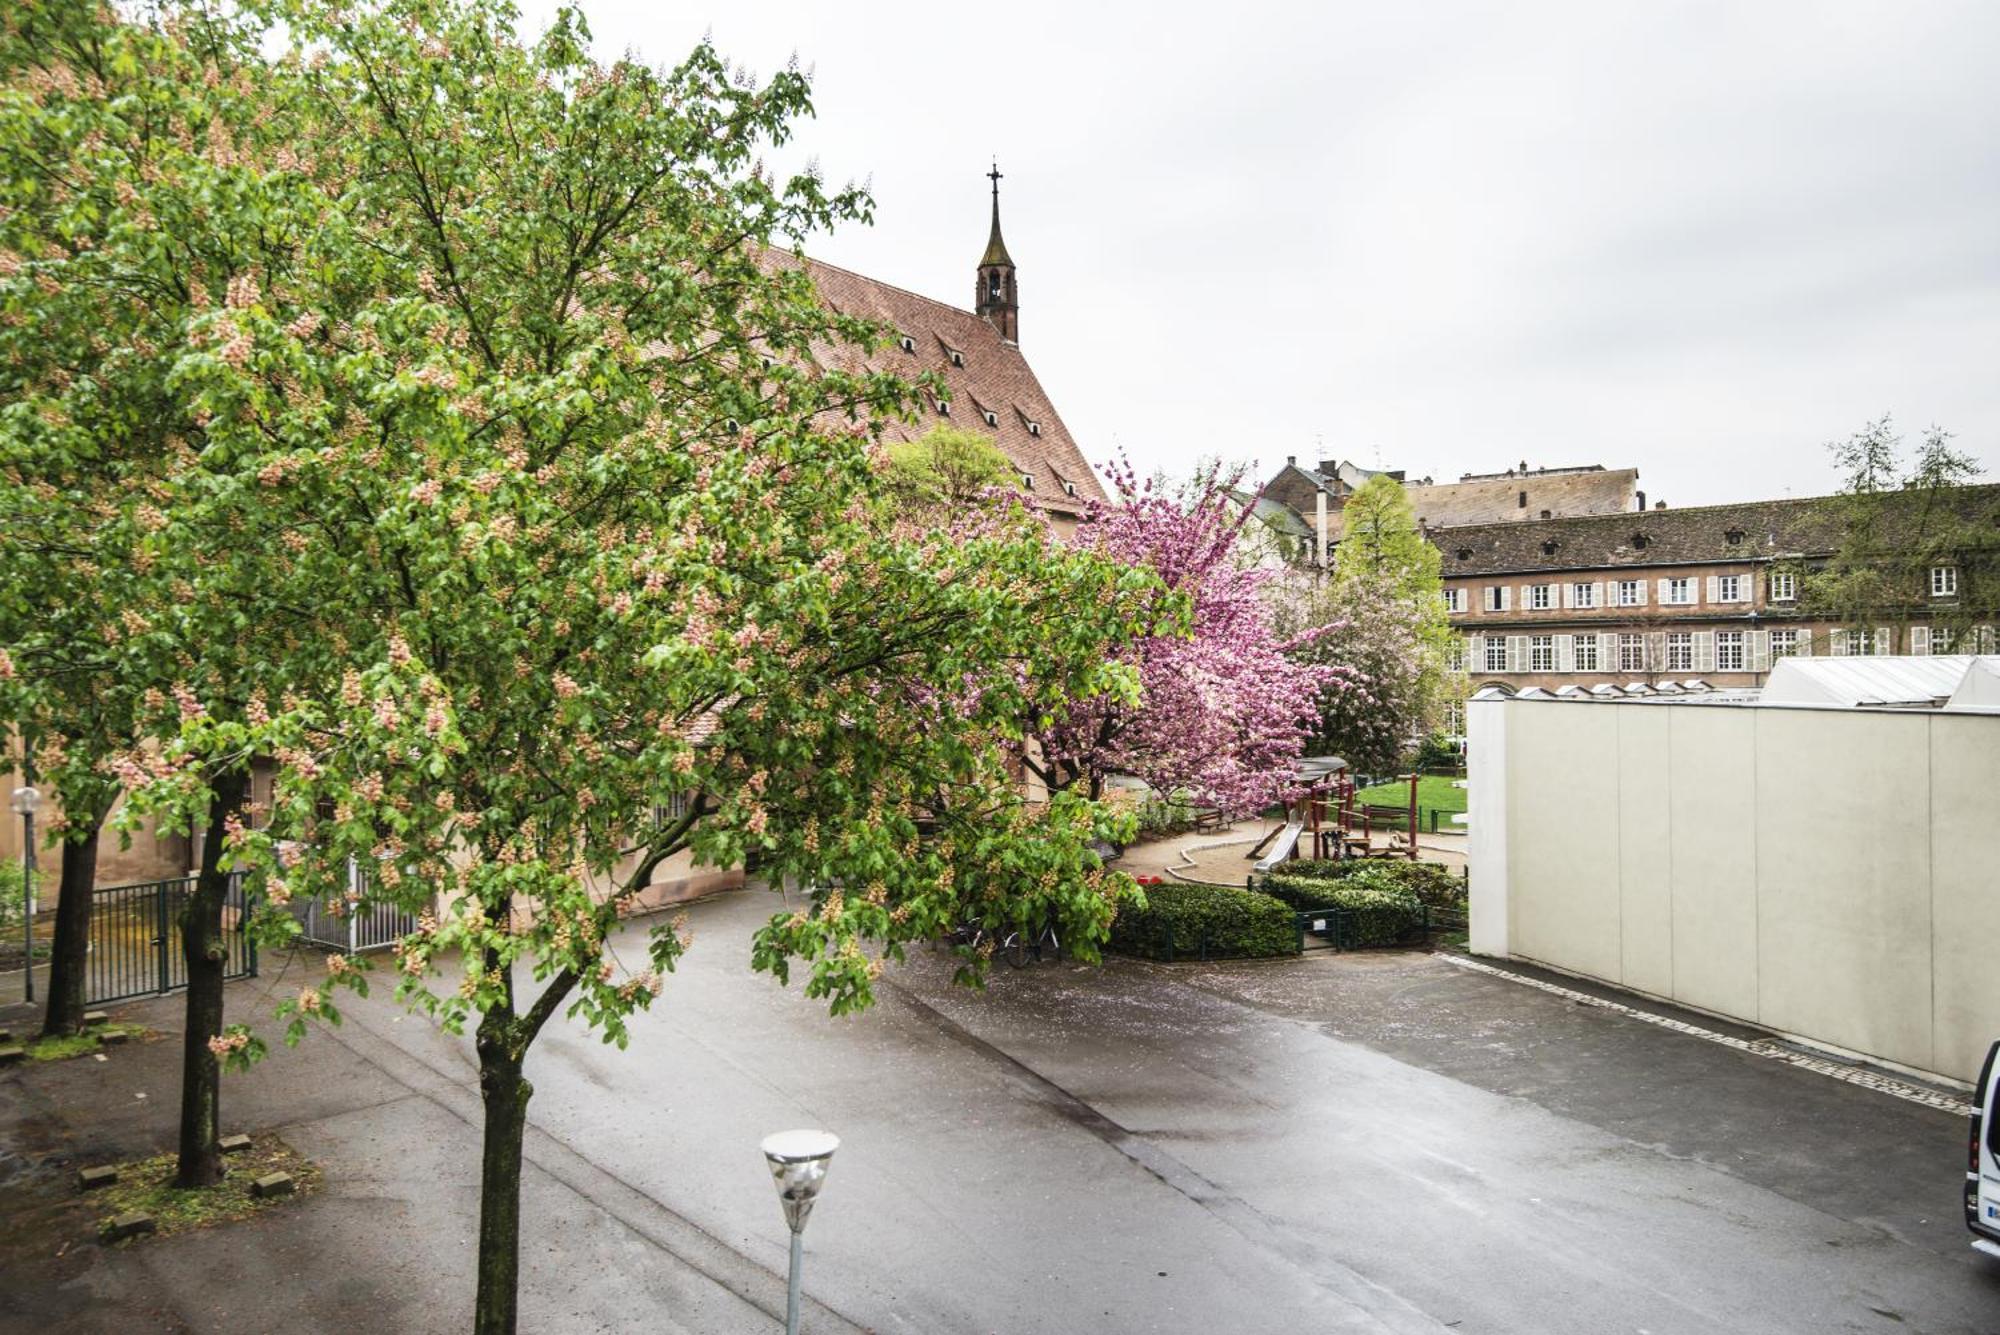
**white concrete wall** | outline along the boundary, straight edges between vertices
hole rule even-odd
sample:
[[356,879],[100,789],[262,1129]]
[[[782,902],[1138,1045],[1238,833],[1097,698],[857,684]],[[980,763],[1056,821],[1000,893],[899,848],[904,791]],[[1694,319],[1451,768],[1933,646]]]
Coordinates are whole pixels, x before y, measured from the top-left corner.
[[2000,987],[1993,975],[2000,948],[2000,717],[1929,712],[1526,700],[1479,701],[1470,706],[1472,949],[1534,961],[1897,1065],[1968,1082],[2000,1026]]

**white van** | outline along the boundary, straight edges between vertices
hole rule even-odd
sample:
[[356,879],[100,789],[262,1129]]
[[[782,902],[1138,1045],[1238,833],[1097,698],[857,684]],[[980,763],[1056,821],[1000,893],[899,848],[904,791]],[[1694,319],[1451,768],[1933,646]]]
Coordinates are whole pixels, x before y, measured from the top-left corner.
[[1973,1248],[2000,1259],[2000,1114],[2000,1080],[1995,1058],[2000,1056],[2000,1041],[1991,1046],[1983,1064],[1976,1087],[1970,1125],[1967,1173],[1964,1200],[1967,1225],[1974,1235]]

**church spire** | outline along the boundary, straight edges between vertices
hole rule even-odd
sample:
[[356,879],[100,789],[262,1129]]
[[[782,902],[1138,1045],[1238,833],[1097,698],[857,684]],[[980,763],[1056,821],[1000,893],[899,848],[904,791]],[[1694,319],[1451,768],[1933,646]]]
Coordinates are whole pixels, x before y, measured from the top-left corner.
[[975,311],[994,325],[1007,342],[1018,342],[1018,309],[1015,266],[1008,253],[1001,232],[998,198],[998,183],[1003,177],[995,163],[987,175],[992,183],[992,219],[988,245],[979,263],[975,299]]

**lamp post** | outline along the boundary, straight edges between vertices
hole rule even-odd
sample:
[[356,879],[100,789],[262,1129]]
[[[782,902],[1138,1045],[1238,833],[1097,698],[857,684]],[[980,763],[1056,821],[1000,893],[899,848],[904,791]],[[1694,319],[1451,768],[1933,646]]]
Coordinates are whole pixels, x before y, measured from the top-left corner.
[[837,1136],[823,1130],[806,1129],[774,1133],[760,1143],[776,1186],[791,1235],[786,1328],[787,1335],[798,1335],[801,1288],[802,1234],[813,1205],[823,1185],[831,1157],[840,1144]]
[[35,1000],[33,974],[33,921],[35,910],[34,882],[35,860],[34,837],[34,818],[41,805],[41,793],[31,783],[13,790],[11,809],[22,817],[24,836],[22,855],[25,965],[24,975],[25,1001],[31,1003]]

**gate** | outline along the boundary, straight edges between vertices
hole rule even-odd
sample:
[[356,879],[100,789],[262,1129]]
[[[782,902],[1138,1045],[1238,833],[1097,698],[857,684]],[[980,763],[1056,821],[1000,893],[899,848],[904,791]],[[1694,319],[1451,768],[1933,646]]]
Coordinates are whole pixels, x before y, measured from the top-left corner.
[[[387,948],[416,929],[417,917],[389,905],[377,905],[364,912],[332,913],[316,898],[292,901],[287,907],[303,929],[300,939],[306,943],[351,954]],[[358,895],[366,894],[367,876],[351,858],[348,865],[349,886]]]
[[[93,896],[85,983],[87,1003],[99,1004],[168,993],[187,987],[186,966],[179,919],[197,881],[193,876],[95,889]],[[223,936],[226,944],[225,981],[257,975],[256,947],[245,929],[249,910],[240,874],[230,877],[222,914]]]

